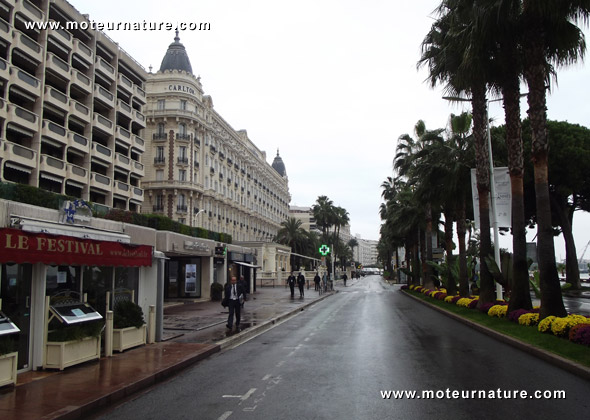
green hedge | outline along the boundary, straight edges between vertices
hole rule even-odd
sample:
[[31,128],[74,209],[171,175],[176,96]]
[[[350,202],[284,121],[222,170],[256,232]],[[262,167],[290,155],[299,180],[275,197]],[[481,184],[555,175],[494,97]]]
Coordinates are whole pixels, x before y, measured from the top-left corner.
[[[153,228],[160,231],[167,231],[174,232],[194,237],[208,239],[225,243],[232,243],[232,235],[207,230],[200,227],[192,227],[182,224],[162,215],[156,214],[144,214],[118,209],[109,209],[102,205],[89,203],[90,206],[93,210],[93,216],[131,224]],[[59,210],[62,202],[68,200],[74,200],[76,198],[54,193],[35,187],[23,184],[4,183],[0,182],[0,198],[42,207]]]

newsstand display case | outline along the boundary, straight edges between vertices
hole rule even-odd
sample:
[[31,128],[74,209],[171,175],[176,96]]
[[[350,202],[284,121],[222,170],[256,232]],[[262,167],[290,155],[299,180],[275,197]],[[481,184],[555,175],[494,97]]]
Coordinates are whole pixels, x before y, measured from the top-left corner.
[[18,352],[11,350],[15,347],[9,344],[11,341],[9,335],[20,332],[20,330],[4,313],[0,311],[0,387],[7,385],[16,383],[17,371]]
[[43,367],[47,369],[58,369],[62,370],[67,367],[88,361],[100,358],[101,346],[101,333],[104,328],[103,316],[87,303],[79,298],[79,293],[68,291],[52,297],[46,297],[46,305],[48,309],[46,317],[46,341]]

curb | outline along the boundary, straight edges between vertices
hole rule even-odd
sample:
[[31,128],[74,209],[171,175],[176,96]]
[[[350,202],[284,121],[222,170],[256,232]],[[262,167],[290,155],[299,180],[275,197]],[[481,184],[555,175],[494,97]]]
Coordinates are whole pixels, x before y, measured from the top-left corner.
[[239,333],[214,343],[220,346],[220,351],[236,346],[269,330],[281,323],[287,320],[315,304],[338,292],[336,291],[329,294],[324,294],[323,296],[292,310],[276,316],[255,326],[250,327]]
[[429,303],[410,294],[402,291],[404,295],[409,297],[449,317],[481,332],[489,336],[519,349],[540,359],[550,363],[584,379],[590,380],[590,368],[584,366],[563,357],[539,348],[484,326],[438,307]]

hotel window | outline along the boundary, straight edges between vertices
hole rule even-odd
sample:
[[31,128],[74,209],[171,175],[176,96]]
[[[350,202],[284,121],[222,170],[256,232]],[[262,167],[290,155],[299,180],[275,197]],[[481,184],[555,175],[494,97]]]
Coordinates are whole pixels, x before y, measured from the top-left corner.
[[163,181],[164,179],[164,171],[162,170],[156,170],[156,181]]
[[165,124],[163,123],[158,123],[157,128],[157,133],[161,135],[164,135],[165,133]]
[[164,196],[161,194],[160,194],[156,196],[156,207],[159,208],[163,208],[164,206]]
[[165,100],[163,99],[157,101],[157,109],[160,110],[165,110]]
[[182,123],[178,125],[180,126],[179,127],[178,130],[180,135],[186,135],[187,131],[186,130],[186,124]]
[[180,110],[186,110],[187,108],[187,101],[185,100],[181,100],[180,103]]
[[179,170],[179,181],[186,181],[186,171],[184,169],[180,169],[182,170]]
[[187,150],[186,146],[180,146],[179,149],[179,153],[178,157],[179,161],[186,161],[187,159],[187,155],[186,150]]

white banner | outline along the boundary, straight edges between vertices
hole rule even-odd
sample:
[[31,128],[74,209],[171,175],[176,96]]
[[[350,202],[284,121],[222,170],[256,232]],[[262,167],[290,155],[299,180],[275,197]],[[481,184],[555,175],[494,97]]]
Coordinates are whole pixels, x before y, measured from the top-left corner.
[[[509,172],[507,167],[494,168],[494,176],[496,199],[496,214],[498,223],[498,227],[502,227],[511,228],[511,186]],[[471,179],[475,227],[480,230],[479,199],[476,178],[476,169],[471,169]],[[493,228],[493,221],[491,205],[490,199],[490,228]]]

